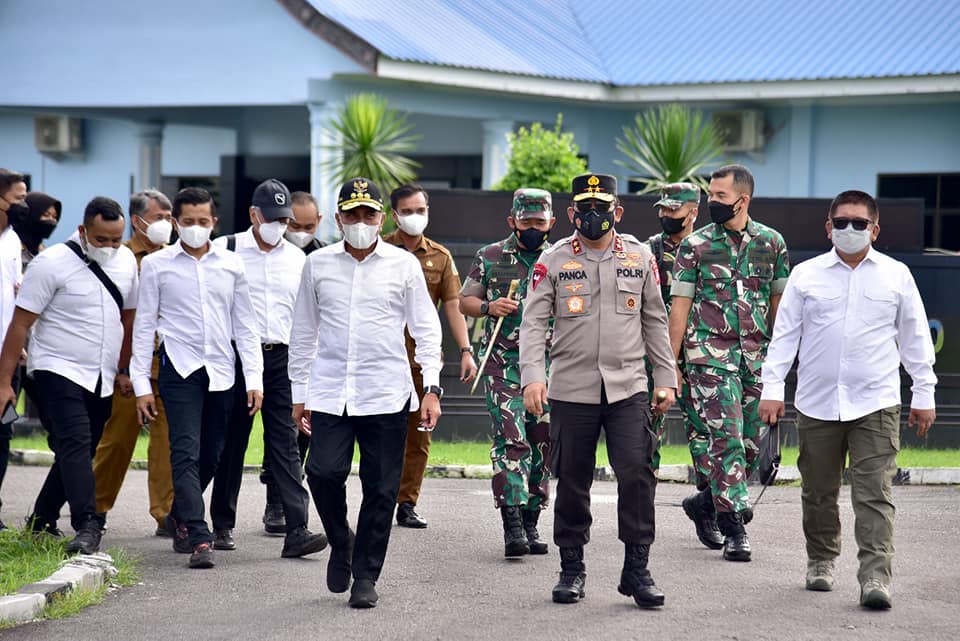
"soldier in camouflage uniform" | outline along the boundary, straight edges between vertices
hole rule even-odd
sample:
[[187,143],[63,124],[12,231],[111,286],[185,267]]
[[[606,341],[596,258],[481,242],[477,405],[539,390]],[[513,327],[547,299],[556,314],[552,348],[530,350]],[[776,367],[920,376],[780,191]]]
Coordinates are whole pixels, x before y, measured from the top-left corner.
[[759,460],[759,443],[768,428],[759,418],[760,370],[770,338],[777,307],[789,274],[788,250],[780,233],[751,219],[748,212],[754,186],[753,175],[742,165],[727,165],[712,173],[708,204],[712,222],[682,240],[675,262],[671,292],[670,338],[674,353],[679,356],[682,347],[692,399],[711,434],[709,453],[713,463],[710,485],[719,528],[724,535],[723,554],[728,561],[750,561],[751,551],[744,526],[749,519],[747,480]]
[[[698,538],[706,546],[712,549],[721,549],[724,540],[718,528],[710,488],[712,464],[709,453],[710,432],[693,405],[689,383],[683,378],[682,353],[678,363],[678,378],[682,388],[678,390],[677,405],[681,412],[696,477],[698,493],[684,500],[683,507],[688,516],[695,521]],[[701,189],[693,183],[673,183],[663,187],[661,198],[654,206],[658,209],[662,232],[650,237],[646,242],[657,261],[661,278],[661,291],[668,314],[671,306],[671,296],[672,274],[677,251],[682,240],[691,234],[697,217]],[[654,415],[653,427],[656,433],[662,439],[666,421],[665,414]],[[648,364],[649,395],[653,397],[652,367]],[[660,457],[659,448],[654,458],[654,468],[659,468]]]
[[[519,189],[514,194],[512,206],[507,222],[513,232],[508,238],[480,249],[461,289],[459,310],[469,316],[486,318],[482,352],[491,351],[483,371],[487,408],[491,415],[493,442],[491,456],[494,472],[492,486],[496,507],[501,510],[505,536],[505,557],[512,558],[528,554],[547,554],[547,544],[540,540],[537,525],[539,514],[549,501],[549,414],[545,413],[539,418],[525,411],[520,383],[519,354],[519,331],[522,315],[522,299],[527,290],[531,270],[542,250],[550,246],[547,238],[555,220],[552,214],[551,193],[538,189]],[[520,283],[512,300],[506,297],[513,279]],[[498,335],[491,345],[491,335],[499,318],[503,319]]]

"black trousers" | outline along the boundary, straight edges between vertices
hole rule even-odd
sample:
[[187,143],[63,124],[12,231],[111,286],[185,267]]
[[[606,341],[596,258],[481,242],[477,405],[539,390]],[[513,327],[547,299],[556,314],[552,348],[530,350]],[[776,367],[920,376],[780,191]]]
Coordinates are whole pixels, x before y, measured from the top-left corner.
[[[264,369],[263,373],[264,397],[261,411],[265,443],[264,456],[269,461],[274,483],[277,488],[277,502],[283,505],[287,532],[306,525],[309,497],[301,479],[301,466],[297,440],[298,429],[293,425],[291,414],[291,385],[287,371],[288,351],[287,345],[276,345],[263,350]],[[211,516],[215,530],[233,529],[236,524],[237,505],[243,474],[244,457],[247,449],[254,418],[249,413],[245,383],[238,359],[237,375],[234,388],[232,417],[223,452],[214,480],[211,502]]]
[[105,424],[112,411],[112,395],[100,398],[101,380],[92,393],[63,376],[49,371],[35,370],[33,376],[41,421],[48,434],[48,444],[56,456],[36,500],[33,514],[52,524],[56,524],[64,504],[69,503],[72,527],[78,531],[90,520],[96,520],[95,482],[92,461]]
[[[14,435],[13,428],[13,422],[9,423],[0,423],[0,489],[1,491],[8,464],[10,448],[10,442]],[[15,392],[19,394],[21,375],[20,370],[23,369],[18,367],[14,372],[11,385]],[[2,495],[0,495],[0,508],[2,508]],[[0,408],[1,413],[6,408]]]
[[399,413],[365,416],[334,415],[313,411],[311,421],[312,436],[306,470],[309,486],[326,534],[332,545],[345,545],[349,535],[345,483],[351,468],[355,442],[359,446],[360,454],[359,472],[363,495],[358,517],[351,571],[355,579],[378,580],[382,568],[390,536],[393,515],[403,464],[409,402]]
[[618,490],[618,538],[626,544],[651,544],[655,536],[655,517],[654,506],[656,483],[652,460],[657,443],[651,427],[651,414],[647,394],[643,392],[614,403],[607,403],[605,391],[601,391],[601,404],[574,403],[551,399],[551,427],[552,469],[557,479],[554,526],[554,541],[560,547],[582,546],[589,542],[592,519],[590,511],[590,494],[596,461],[596,448],[602,427],[605,433],[609,460],[617,478]]
[[[270,459],[266,453],[269,446],[266,441],[266,434],[264,434],[264,455],[261,466],[259,478],[262,484],[266,485],[266,504],[281,504],[281,492],[274,478],[271,466]],[[310,437],[297,429],[297,442],[301,466],[306,460],[310,441]]]
[[213,538],[206,522],[203,493],[216,471],[228,427],[232,401],[232,390],[209,391],[209,379],[206,369],[202,367],[184,378],[180,376],[161,348],[158,387],[167,415],[174,491],[174,500],[171,513],[175,520],[186,525],[191,546],[211,542]]

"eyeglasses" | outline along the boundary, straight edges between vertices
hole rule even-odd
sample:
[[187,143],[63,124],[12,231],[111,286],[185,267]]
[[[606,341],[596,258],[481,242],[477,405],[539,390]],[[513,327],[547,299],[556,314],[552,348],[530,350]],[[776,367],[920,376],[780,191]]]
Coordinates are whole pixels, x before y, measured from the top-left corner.
[[872,221],[862,219],[832,218],[831,221],[833,228],[842,230],[847,228],[848,224],[852,224],[853,228],[857,231],[862,231],[868,228],[872,223]]

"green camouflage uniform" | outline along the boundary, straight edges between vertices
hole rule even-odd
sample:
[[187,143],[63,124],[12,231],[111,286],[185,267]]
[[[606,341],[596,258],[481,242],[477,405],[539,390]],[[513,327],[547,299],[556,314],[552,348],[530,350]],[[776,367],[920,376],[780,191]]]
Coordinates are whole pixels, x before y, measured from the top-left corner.
[[758,443],[768,428],[759,419],[760,370],[771,335],[770,297],[782,294],[790,272],[786,243],[778,232],[750,219],[742,232],[730,232],[721,225],[709,224],[684,239],[676,257],[671,295],[692,298],[691,312],[683,343],[683,352],[692,399],[711,436],[709,451],[713,464],[710,486],[717,512],[742,512],[748,505],[747,479],[755,468],[759,457]]
[[[493,444],[491,454],[494,473],[492,488],[497,507],[520,506],[532,510],[542,509],[549,501],[549,413],[547,407],[540,419],[525,411],[520,383],[519,352],[519,333],[523,306],[522,301],[516,313],[505,317],[483,372],[487,407],[491,415]],[[461,289],[461,296],[476,296],[488,302],[507,296],[511,280],[518,279],[520,283],[514,298],[521,301],[526,294],[531,270],[542,250],[550,246],[547,242],[536,253],[520,249],[515,234],[506,239],[486,246],[479,250]],[[485,319],[485,332],[481,344],[481,353],[486,353],[497,318],[489,316]]]
[[[697,486],[700,490],[708,488],[712,465],[709,453],[710,434],[707,427],[694,408],[690,394],[689,384],[682,379],[676,401],[681,414],[696,475]],[[669,317],[671,303],[671,287],[674,264],[679,243],[674,243],[665,232],[650,237],[646,242],[657,262],[661,280],[661,293]],[[653,428],[661,442],[667,421],[665,415],[654,415]],[[654,387],[651,366],[648,361],[647,365],[648,377],[648,394],[652,400]],[[660,453],[658,448],[653,461],[654,469],[659,469]]]

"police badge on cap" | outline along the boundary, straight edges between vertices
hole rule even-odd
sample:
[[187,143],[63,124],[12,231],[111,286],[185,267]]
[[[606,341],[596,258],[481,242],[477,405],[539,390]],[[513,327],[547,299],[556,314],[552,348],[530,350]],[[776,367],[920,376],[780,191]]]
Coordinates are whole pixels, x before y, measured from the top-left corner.
[[585,174],[573,178],[572,185],[573,201],[577,202],[588,199],[596,199],[605,202],[613,202],[616,200],[617,188],[617,178],[611,175],[601,174]]

